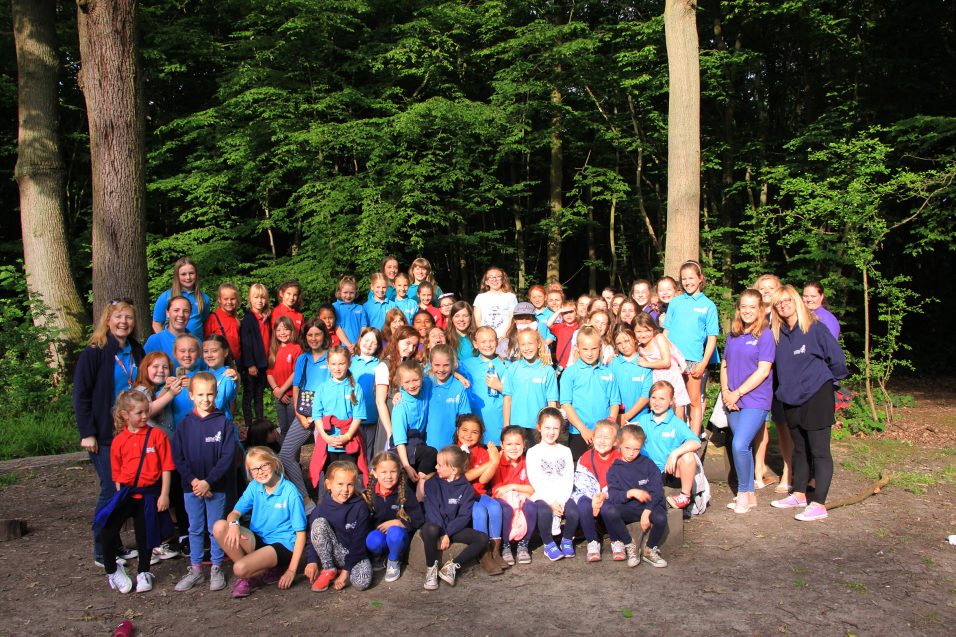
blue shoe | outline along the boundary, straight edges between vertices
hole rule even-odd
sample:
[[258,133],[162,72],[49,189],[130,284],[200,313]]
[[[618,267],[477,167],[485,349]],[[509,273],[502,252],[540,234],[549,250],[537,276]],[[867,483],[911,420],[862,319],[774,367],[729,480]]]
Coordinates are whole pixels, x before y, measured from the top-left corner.
[[543,550],[545,555],[548,559],[552,561],[556,561],[561,559],[565,556],[555,542],[551,542],[544,546]]
[[571,539],[563,538],[560,545],[560,550],[564,558],[571,558],[575,557],[575,552],[573,543]]

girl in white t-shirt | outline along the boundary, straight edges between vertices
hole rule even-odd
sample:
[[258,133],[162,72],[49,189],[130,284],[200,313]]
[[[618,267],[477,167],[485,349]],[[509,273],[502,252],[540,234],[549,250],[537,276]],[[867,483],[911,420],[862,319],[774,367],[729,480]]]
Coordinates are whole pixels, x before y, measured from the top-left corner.
[[505,335],[511,323],[513,310],[517,304],[517,298],[504,271],[495,267],[487,269],[482,281],[481,291],[476,297],[473,305],[475,322],[478,327],[487,326],[495,330],[499,338]]

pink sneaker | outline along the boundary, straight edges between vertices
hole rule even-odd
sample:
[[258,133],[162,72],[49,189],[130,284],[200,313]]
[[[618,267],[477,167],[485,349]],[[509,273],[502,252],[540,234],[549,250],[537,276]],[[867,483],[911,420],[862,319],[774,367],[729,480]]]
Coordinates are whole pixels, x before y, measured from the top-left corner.
[[672,508],[681,509],[687,507],[691,502],[691,498],[688,494],[680,493],[676,496],[669,496],[666,498],[667,502]]
[[772,501],[771,506],[778,508],[795,508],[808,506],[806,500],[800,500],[791,494],[784,498]]
[[828,515],[827,509],[822,505],[813,501],[806,507],[804,511],[795,515],[795,519],[799,521],[812,521],[826,519]]

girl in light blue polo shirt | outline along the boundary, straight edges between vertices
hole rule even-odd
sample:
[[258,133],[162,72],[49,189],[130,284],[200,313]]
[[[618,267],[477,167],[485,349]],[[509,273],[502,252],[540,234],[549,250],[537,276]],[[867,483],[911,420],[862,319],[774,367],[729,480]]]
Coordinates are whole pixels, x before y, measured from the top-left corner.
[[522,427],[529,447],[537,442],[534,435],[537,425],[538,414],[545,407],[558,407],[559,394],[556,373],[551,364],[550,353],[539,332],[532,330],[523,330],[517,334],[518,351],[521,357],[507,368],[502,381],[504,398],[503,403],[503,427],[514,425]]
[[174,262],[171,288],[163,292],[158,298],[154,306],[152,320],[152,325],[154,333],[162,332],[165,328],[167,307],[170,299],[177,296],[182,296],[189,300],[191,305],[191,313],[185,329],[201,342],[203,338],[203,326],[210,313],[210,298],[201,291],[196,264],[188,257],[184,257]]

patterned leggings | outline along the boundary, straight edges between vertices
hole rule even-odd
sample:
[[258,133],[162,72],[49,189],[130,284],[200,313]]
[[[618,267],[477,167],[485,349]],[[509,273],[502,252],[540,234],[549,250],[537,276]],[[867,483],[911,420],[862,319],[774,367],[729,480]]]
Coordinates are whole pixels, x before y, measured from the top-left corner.
[[[319,557],[322,570],[343,569],[348,551],[336,538],[332,528],[325,518],[317,518],[313,523],[310,535],[310,540]],[[351,569],[349,577],[352,586],[358,590],[364,590],[368,588],[372,581],[373,574],[370,560],[366,558],[360,561]]]

